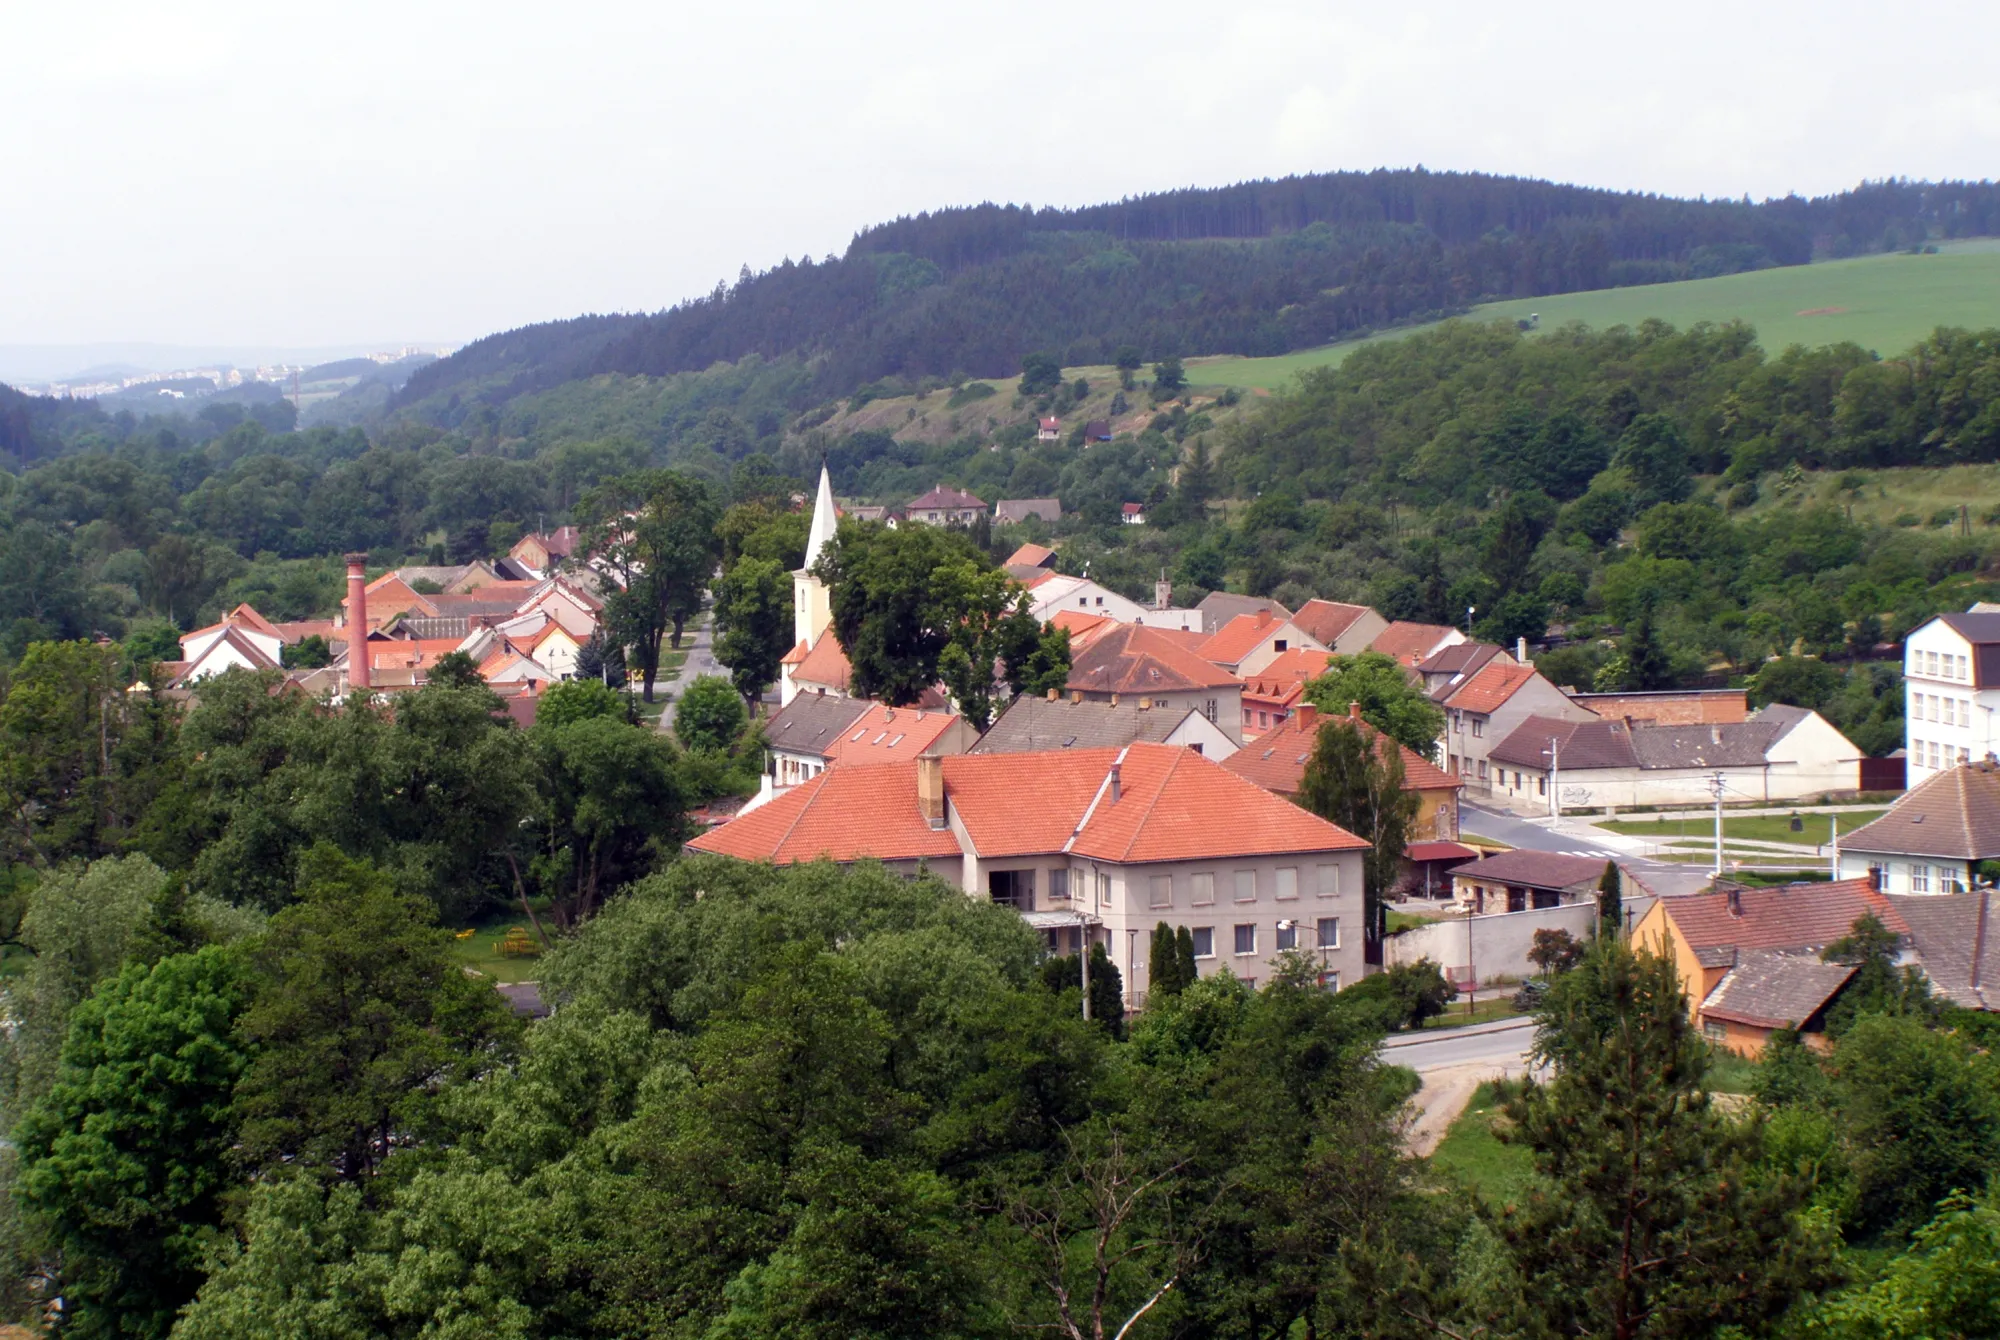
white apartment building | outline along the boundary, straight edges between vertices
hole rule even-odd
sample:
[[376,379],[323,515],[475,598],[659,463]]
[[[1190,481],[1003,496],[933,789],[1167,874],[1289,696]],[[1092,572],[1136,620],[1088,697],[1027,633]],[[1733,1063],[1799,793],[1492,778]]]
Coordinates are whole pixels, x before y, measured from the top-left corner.
[[2000,612],[1940,614],[1910,633],[1905,643],[1907,781],[1911,789],[1943,770],[1984,759],[2000,750],[2000,728],[1994,717],[2000,709]]

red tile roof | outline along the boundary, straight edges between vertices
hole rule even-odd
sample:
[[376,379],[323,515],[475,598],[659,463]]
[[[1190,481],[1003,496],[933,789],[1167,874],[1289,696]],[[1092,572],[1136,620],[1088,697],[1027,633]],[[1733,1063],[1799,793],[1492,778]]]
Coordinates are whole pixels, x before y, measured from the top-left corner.
[[1442,701],[1447,707],[1480,714],[1489,714],[1499,709],[1522,688],[1540,676],[1532,666],[1489,663]]
[[[1307,709],[1274,726],[1233,754],[1220,765],[1268,791],[1287,796],[1297,794],[1320,728],[1329,719]],[[1364,722],[1359,725],[1365,736],[1372,738],[1379,754],[1393,744],[1399,753],[1405,772],[1405,791],[1458,790],[1464,783],[1407,747],[1395,742]]]
[[1024,543],[1011,555],[1004,566],[1021,565],[1046,567],[1052,564],[1056,556],[1053,550],[1041,545],[1030,543]]
[[1389,655],[1403,664],[1413,666],[1429,656],[1458,630],[1446,626],[1396,621],[1391,623],[1371,644],[1369,649]]
[[1088,647],[1073,655],[1068,688],[1088,692],[1151,693],[1240,685],[1238,678],[1188,650],[1160,630],[1138,625],[1121,625],[1095,638]]
[[828,630],[798,664],[793,674],[794,683],[802,682],[843,692],[847,691],[851,683],[852,667],[837,638]]
[[840,736],[829,744],[827,756],[842,766],[892,762],[918,756],[948,730],[958,718],[952,714],[915,708],[892,708],[872,702],[864,714],[844,728]]
[[246,602],[240,604],[225,617],[225,622],[239,622],[247,625],[264,634],[282,639],[282,635],[277,627]]
[[1253,686],[1260,686],[1257,691],[1269,693],[1284,684],[1301,685],[1324,674],[1334,655],[1332,652],[1306,648],[1291,648],[1279,654],[1261,669],[1246,678],[1246,692]]
[[1245,614],[1234,617],[1200,646],[1199,653],[1204,659],[1226,667],[1235,667],[1254,649],[1286,627],[1286,621],[1262,615]]
[[1191,750],[1175,746],[1134,744],[1125,750],[1119,801],[1102,798],[1070,850],[1079,855],[1123,863],[1205,859],[1367,849],[1364,839],[1269,793]]
[[1293,614],[1292,621],[1298,628],[1317,640],[1331,647],[1339,636],[1371,610],[1365,606],[1329,601],[1315,598],[1307,601]]
[[977,496],[940,484],[935,489],[913,500],[906,505],[907,512],[925,509],[949,510],[984,509],[985,505]]
[[1867,877],[1830,883],[1805,883],[1662,899],[1660,905],[1680,936],[1695,950],[1716,948],[1791,950],[1819,949],[1845,936],[1859,917],[1872,912],[1890,931],[1908,935],[1909,926],[1888,898],[1872,889]]
[[1072,658],[1101,634],[1117,626],[1116,621],[1106,615],[1093,615],[1083,611],[1061,609],[1048,621],[1051,626],[1065,629],[1070,633]]
[[829,769],[764,805],[690,840],[688,848],[747,860],[791,864],[824,858],[843,863],[871,857],[878,860],[957,859],[962,853],[950,829],[932,829],[917,806],[915,759],[903,762]]

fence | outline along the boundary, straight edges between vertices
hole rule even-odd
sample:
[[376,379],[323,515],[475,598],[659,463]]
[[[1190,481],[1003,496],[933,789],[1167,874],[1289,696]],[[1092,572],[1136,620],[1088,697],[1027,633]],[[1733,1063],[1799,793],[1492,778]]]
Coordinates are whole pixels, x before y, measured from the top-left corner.
[[[1537,930],[1564,929],[1579,941],[1589,939],[1596,927],[1595,900],[1558,907],[1470,916],[1452,916],[1390,936],[1384,943],[1385,967],[1429,960],[1445,968],[1450,979],[1463,981],[1475,974],[1481,983],[1502,977],[1523,979],[1540,971],[1527,957]],[[1625,926],[1633,926],[1655,900],[1650,895],[1624,898]]]

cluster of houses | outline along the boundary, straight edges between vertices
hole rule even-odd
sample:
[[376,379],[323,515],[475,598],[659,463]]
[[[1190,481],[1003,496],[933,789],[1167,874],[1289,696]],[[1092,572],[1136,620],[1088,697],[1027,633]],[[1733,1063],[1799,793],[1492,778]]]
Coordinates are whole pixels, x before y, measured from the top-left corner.
[[[597,635],[604,604],[598,574],[586,567],[576,572],[558,571],[579,543],[574,527],[524,536],[505,559],[454,566],[407,566],[367,580],[364,554],[347,555],[348,597],[335,618],[289,622],[268,620],[248,603],[229,611],[217,623],[182,636],[180,660],[163,665],[169,691],[185,690],[227,669],[286,670],[287,681],[312,695],[340,702],[354,688],[391,693],[419,687],[440,658],[452,652],[468,656],[518,719],[531,722],[539,696],[549,684],[574,677],[583,650]],[[327,652],[324,665],[289,667],[287,653],[314,638]]]

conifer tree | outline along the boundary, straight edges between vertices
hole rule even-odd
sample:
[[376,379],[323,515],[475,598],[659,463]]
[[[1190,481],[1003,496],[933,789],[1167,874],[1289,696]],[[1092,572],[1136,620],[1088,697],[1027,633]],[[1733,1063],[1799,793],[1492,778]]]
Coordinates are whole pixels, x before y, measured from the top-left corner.
[[1184,925],[1178,928],[1176,934],[1176,948],[1179,964],[1179,978],[1183,989],[1198,980],[1199,973],[1190,928]]
[[1180,962],[1175,931],[1168,923],[1160,921],[1152,933],[1149,955],[1150,980],[1148,993],[1153,997],[1162,998],[1179,994],[1185,984],[1180,975]]
[[1615,862],[1608,861],[1598,886],[1599,933],[1601,937],[1614,938],[1620,933],[1623,923],[1623,907],[1620,874]]
[[1831,1249],[1798,1221],[1804,1185],[1757,1168],[1760,1126],[1729,1121],[1713,1108],[1704,1083],[1708,1052],[1693,1024],[1672,962],[1607,937],[1552,989],[1537,1035],[1536,1054],[1556,1069],[1547,1085],[1529,1080],[1507,1111],[1516,1126],[1508,1138],[1530,1148],[1541,1178],[1525,1203],[1504,1213],[1498,1226],[1517,1270],[1524,1307],[1516,1334],[1651,1338],[1711,1336],[1727,1326],[1758,1330],[1830,1277]]

